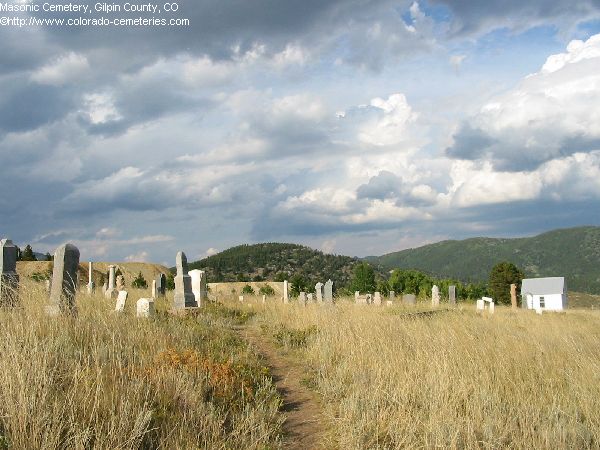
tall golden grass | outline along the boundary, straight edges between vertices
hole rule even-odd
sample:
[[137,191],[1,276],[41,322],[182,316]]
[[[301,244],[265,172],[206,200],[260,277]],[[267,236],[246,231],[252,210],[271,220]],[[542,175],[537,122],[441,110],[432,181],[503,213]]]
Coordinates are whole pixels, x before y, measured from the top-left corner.
[[131,292],[125,314],[114,314],[114,301],[95,296],[78,295],[78,317],[48,318],[43,311],[48,297],[39,284],[25,282],[21,289],[21,309],[0,309],[0,448],[29,449],[90,448],[124,449],[135,448],[187,449],[192,448],[263,448],[277,446],[282,422],[278,412],[280,400],[264,368],[257,358],[230,328],[230,318],[213,307],[197,317],[173,317],[164,313],[170,298],[160,305],[158,318],[147,320],[135,318],[135,301],[147,292]]
[[313,376],[313,382],[323,397],[323,405],[330,435],[325,447],[350,449],[383,448],[594,448],[600,447],[600,313],[580,311],[539,316],[529,312],[498,308],[493,316],[477,315],[472,305],[428,315],[412,315],[415,309],[399,307],[392,308],[354,305],[349,298],[334,307],[287,305],[272,301],[264,307],[260,302],[252,308],[260,311],[257,321],[272,334],[281,336],[281,328],[308,338],[301,354]]

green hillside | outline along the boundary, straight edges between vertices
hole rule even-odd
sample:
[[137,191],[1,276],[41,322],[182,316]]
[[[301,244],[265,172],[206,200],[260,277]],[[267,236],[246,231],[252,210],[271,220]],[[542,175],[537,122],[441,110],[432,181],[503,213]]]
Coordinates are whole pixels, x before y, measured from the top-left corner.
[[289,279],[294,275],[300,275],[313,285],[319,281],[324,282],[331,278],[337,287],[345,286],[351,278],[353,265],[357,264],[358,260],[347,256],[331,255],[303,246],[295,244],[275,243],[265,243],[252,245],[240,245],[188,265],[190,269],[199,269],[208,271],[208,282],[280,280]]
[[485,281],[493,265],[504,260],[511,261],[524,270],[526,276],[566,276],[569,290],[600,294],[600,227],[579,227],[551,231],[534,237],[511,239],[475,238],[457,241],[445,241],[413,249],[409,249],[380,256],[366,258],[370,262],[388,268],[408,268],[421,270],[439,277],[455,278],[465,281]]

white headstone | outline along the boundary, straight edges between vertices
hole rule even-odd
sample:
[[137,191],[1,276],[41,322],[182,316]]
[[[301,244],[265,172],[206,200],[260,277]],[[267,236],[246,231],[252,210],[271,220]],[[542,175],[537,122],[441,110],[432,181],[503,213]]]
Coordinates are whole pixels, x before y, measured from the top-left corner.
[[484,311],[485,309],[485,303],[483,299],[478,299],[476,305],[477,312],[478,311]]
[[313,301],[313,295],[312,293],[308,293],[307,296],[307,302],[312,303]]
[[158,297],[157,282],[156,280],[152,280],[151,293],[151,298],[155,299]]
[[196,301],[199,307],[202,306],[202,302],[206,300],[207,295],[206,280],[206,275],[205,271],[196,269],[188,272],[191,278],[192,290]]
[[122,312],[125,310],[126,302],[128,296],[128,292],[123,290],[118,292],[118,294],[115,309],[116,312]]
[[395,301],[395,293],[394,291],[390,291],[388,297],[391,302]]
[[153,299],[142,298],[137,301],[136,306],[136,316],[139,318],[144,318],[153,317],[155,314],[155,304]]
[[333,302],[333,281],[330,279],[325,283],[324,288],[324,301],[327,302]]
[[432,288],[432,306],[435,307],[439,306],[440,302],[440,298],[439,289],[437,285],[434,285]]
[[265,304],[266,304],[266,295],[263,294],[262,299],[262,303]]
[[242,303],[244,302],[244,296],[242,295],[241,294],[238,298],[239,302]]
[[307,300],[307,296],[305,292],[300,292],[299,297],[299,302],[301,305],[306,306]]
[[489,313],[492,314],[495,312],[495,306],[494,302],[490,302],[492,303],[489,303]]
[[323,283],[319,282],[315,284],[316,297],[316,301],[320,303],[324,302],[323,301]]
[[104,294],[106,298],[116,298],[118,294],[118,292],[116,286],[116,266],[110,264],[109,269],[109,277],[107,289],[105,290]]
[[288,281],[286,280],[284,280],[283,285],[283,302],[287,304],[288,302],[289,304],[289,290]]
[[386,301],[386,306],[389,307],[393,306],[393,301],[389,300]]
[[380,291],[379,293],[378,291],[374,293],[373,302],[373,304],[377,306],[381,306],[382,303]]
[[90,260],[88,267],[88,278],[87,291],[89,295],[93,294],[95,287],[93,280],[93,264]]

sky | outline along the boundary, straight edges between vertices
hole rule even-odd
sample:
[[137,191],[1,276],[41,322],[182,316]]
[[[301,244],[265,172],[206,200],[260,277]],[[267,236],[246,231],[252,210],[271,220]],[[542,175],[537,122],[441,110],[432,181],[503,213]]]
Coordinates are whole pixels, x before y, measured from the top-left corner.
[[[172,265],[179,249],[192,261],[242,243],[295,242],[331,253],[355,256],[377,255],[443,240],[480,236],[509,237],[532,235],[555,228],[600,224],[600,0],[483,2],[478,0],[389,1],[376,0],[180,0],[178,12],[153,16],[186,19],[189,26],[0,26],[0,235],[41,252],[51,252],[67,241],[79,246],[82,260],[147,261]],[[0,17],[77,18],[80,13],[0,12]],[[89,12],[88,18],[150,18],[154,14]],[[96,2],[78,2],[93,8]]]

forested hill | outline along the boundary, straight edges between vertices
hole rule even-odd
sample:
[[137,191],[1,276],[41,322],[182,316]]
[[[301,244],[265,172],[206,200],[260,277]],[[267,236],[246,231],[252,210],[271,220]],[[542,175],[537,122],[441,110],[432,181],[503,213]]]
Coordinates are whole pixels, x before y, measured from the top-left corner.
[[486,281],[493,264],[503,261],[510,261],[525,271],[526,276],[566,276],[569,290],[600,294],[600,227],[580,227],[550,231],[534,237],[510,239],[482,238],[475,238],[457,241],[445,241],[417,248],[392,253],[377,257],[368,257],[367,261],[389,268],[404,268],[418,269],[439,277],[459,279],[465,281]]
[[188,265],[190,270],[195,269],[207,270],[209,282],[230,281],[255,281],[270,280],[281,281],[300,275],[309,283],[324,282],[331,278],[338,287],[347,285],[352,275],[353,266],[359,262],[357,259],[346,256],[330,255],[301,245],[281,243],[264,243],[252,245],[240,245]]

